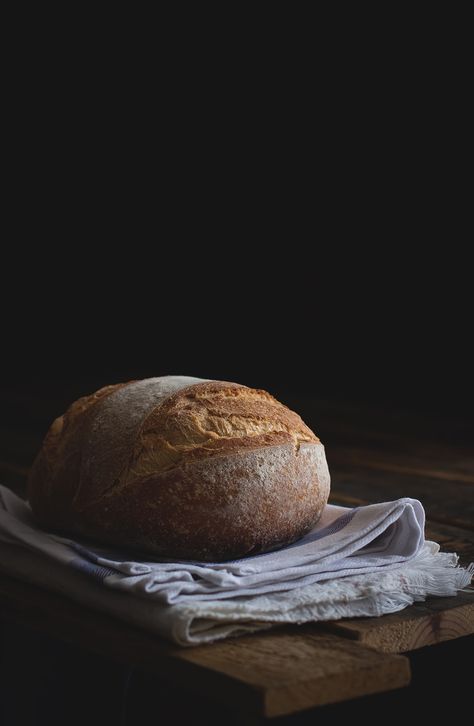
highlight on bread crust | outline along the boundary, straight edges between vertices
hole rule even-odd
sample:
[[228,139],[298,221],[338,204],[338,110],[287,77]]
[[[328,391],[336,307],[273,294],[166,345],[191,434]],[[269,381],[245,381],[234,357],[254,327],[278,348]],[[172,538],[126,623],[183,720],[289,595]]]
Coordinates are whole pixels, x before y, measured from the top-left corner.
[[69,533],[85,535],[107,543],[141,548],[159,556],[211,560],[223,560],[273,548],[301,537],[318,519],[329,495],[329,475],[322,444],[299,416],[265,392],[233,383],[204,380],[181,376],[167,376],[108,386],[75,402],[51,427],[31,471],[28,492],[33,512],[44,525]]

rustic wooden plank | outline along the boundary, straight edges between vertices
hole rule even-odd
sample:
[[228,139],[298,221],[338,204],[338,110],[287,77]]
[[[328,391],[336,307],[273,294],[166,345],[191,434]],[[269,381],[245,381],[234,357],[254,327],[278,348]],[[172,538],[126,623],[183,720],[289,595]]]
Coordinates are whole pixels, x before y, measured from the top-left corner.
[[472,532],[455,526],[428,520],[426,524],[425,531],[426,539],[434,541],[440,544],[442,550],[457,553],[460,559],[460,564],[465,566],[474,561],[474,536]]
[[359,647],[347,648],[356,644],[316,630],[310,627],[281,629],[273,631],[188,650],[181,655],[186,660],[218,671],[258,689],[263,695],[263,713],[267,716],[279,716],[316,706],[350,699],[363,694],[370,694],[395,689],[407,684],[409,680],[408,662],[374,660],[375,651]]
[[[449,438],[445,436],[447,424],[443,424],[443,431],[431,432],[422,427],[418,430],[409,430],[409,428],[391,429],[389,417],[381,417],[373,429],[366,429],[357,417],[353,421],[349,420],[332,424],[322,420],[319,426],[314,423],[314,428],[327,447],[344,450],[356,449],[377,452],[385,456],[405,456],[422,459],[426,461],[433,460],[438,468],[438,464],[450,466],[450,460],[456,467],[456,461],[461,461],[465,457],[468,461],[472,461],[472,428],[470,437],[464,428],[460,433],[460,437],[456,438],[451,430]],[[468,470],[472,474],[472,465],[468,463]]]
[[106,656],[137,665],[190,689],[228,704],[238,704],[241,709],[257,715],[273,716],[287,714],[315,706],[399,688],[408,684],[410,677],[409,662],[405,657],[380,653],[344,638],[324,632],[316,626],[281,628],[263,633],[190,649],[178,648],[144,631],[83,607],[58,595],[4,576],[0,576],[0,610],[5,616]]
[[377,618],[366,618],[341,620],[332,624],[332,632],[346,636],[365,646],[387,653],[397,653],[410,651],[460,637],[474,634],[474,592],[461,593],[454,598],[430,598],[424,603],[416,604],[398,613],[387,615]]
[[420,499],[429,519],[470,530],[474,530],[474,487],[463,483],[456,485],[456,481],[450,483],[429,477],[405,474],[398,472],[377,470],[355,465],[333,459],[329,459],[332,482],[332,497],[341,501],[346,501],[348,505],[389,500],[406,496]]
[[452,448],[447,450],[433,444],[429,448],[412,442],[410,448],[413,450],[403,451],[398,450],[391,452],[383,451],[379,449],[359,446],[342,447],[332,444],[329,448],[329,455],[335,462],[378,470],[445,480],[450,482],[474,484],[474,455],[465,451],[456,451]]
[[[374,618],[347,619],[332,623],[331,631],[350,638],[368,647],[372,647],[384,652],[394,653],[405,652],[464,636],[474,634],[474,592],[459,592],[456,597],[430,598],[424,603],[417,603],[401,612]],[[428,522],[426,528],[426,537],[439,543],[444,551],[456,552],[460,558],[460,563],[466,565],[474,560],[474,537],[470,531],[443,524]]]

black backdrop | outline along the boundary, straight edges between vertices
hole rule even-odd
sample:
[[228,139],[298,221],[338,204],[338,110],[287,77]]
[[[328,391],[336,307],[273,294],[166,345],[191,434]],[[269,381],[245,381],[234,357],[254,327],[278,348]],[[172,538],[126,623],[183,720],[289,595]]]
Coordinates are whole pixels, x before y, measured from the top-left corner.
[[200,51],[192,63],[167,65],[151,83],[143,73],[109,73],[93,94],[95,68],[83,92],[69,81],[48,89],[31,64],[15,87],[18,98],[9,105],[7,147],[12,153],[5,176],[1,273],[0,388],[40,389],[47,395],[60,388],[74,392],[113,381],[172,372],[236,380],[276,391],[320,398],[337,398],[470,416],[472,401],[472,269],[466,249],[472,237],[471,200],[466,177],[470,132],[461,43],[451,58],[436,36],[426,54],[415,42],[413,59],[407,49],[370,52],[358,44],[356,51],[322,53],[319,63],[300,63],[291,73],[279,46],[261,77],[253,64],[240,70],[242,87],[214,57],[203,74],[199,69]]
[[[275,34],[276,52],[266,53],[263,74],[251,60],[246,73],[243,66],[246,50],[230,49],[239,70],[234,78],[211,47],[211,69],[201,70],[202,49],[185,58],[178,79],[171,72],[178,64],[176,47],[162,63],[130,70],[128,53],[123,74],[115,67],[127,42],[120,35],[121,53],[111,53],[106,75],[98,74],[98,64],[83,78],[88,49],[75,52],[80,71],[74,76],[62,53],[53,52],[52,71],[42,69],[43,49],[30,60],[18,43],[7,67],[15,93],[5,98],[4,177],[0,274],[0,431],[46,428],[41,400],[66,401],[109,382],[173,372],[232,380],[267,388],[284,399],[320,398],[376,404],[390,413],[399,407],[434,415],[472,417],[473,391],[472,324],[472,269],[466,249],[472,238],[472,194],[465,178],[470,169],[470,122],[463,41],[457,32],[453,51],[442,34],[402,18],[414,36],[412,59],[404,33],[389,47],[383,25],[369,35],[381,46],[374,48],[355,32],[354,49],[328,31],[327,46],[321,49],[322,32],[311,46],[320,51],[317,61],[297,60],[291,68],[284,35]],[[24,684],[23,665],[12,672],[9,658],[7,674]],[[23,691],[12,689],[16,715]],[[17,632],[12,633],[12,653],[19,653]],[[53,704],[57,689],[45,688],[44,693]],[[16,438],[4,436],[0,449]],[[47,412],[60,413],[53,402]]]
[[171,373],[232,380],[271,390],[277,395],[368,402],[383,406],[470,416],[472,399],[471,300],[468,263],[448,249],[442,255],[386,244],[383,249],[329,240],[316,244],[293,235],[276,245],[227,240],[208,250],[202,243],[169,239],[164,233],[142,246],[132,239],[112,253],[83,248],[79,242],[65,244],[62,254],[42,249],[26,256],[21,273],[3,304],[3,376],[1,388],[40,391],[46,395],[71,390],[71,396],[110,382]]

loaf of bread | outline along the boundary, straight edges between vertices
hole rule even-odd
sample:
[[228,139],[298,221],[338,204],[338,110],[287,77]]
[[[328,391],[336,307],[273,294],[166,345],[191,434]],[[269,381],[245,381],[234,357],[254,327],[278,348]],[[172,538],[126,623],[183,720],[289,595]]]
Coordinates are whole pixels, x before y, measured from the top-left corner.
[[72,535],[79,535],[116,546],[137,548],[161,557],[211,561],[222,561],[271,550],[300,538],[316,523],[328,499],[330,482],[323,444],[297,415],[266,392],[231,383],[176,376],[168,376],[108,386],[73,403],[65,413],[53,422],[30,473],[28,495],[34,515],[44,527]]

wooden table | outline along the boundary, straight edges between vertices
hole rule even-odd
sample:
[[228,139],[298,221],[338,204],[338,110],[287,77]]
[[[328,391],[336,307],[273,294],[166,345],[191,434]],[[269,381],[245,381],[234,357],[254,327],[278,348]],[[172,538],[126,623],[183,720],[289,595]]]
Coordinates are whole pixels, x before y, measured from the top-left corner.
[[[404,653],[474,633],[474,594],[461,593],[455,598],[432,598],[392,616],[277,628],[271,631],[189,649],[178,648],[140,630],[84,608],[60,596],[3,576],[0,580],[0,609],[6,621],[19,623],[105,657],[133,666],[179,686],[180,691],[223,703],[248,724],[251,719],[280,716],[319,706],[405,687],[410,681],[410,659]],[[324,440],[332,477],[332,502],[350,506],[408,496],[420,498],[428,514],[427,537],[439,542],[445,550],[458,552],[464,563],[474,560],[474,456],[470,429],[466,423],[332,402],[286,399]],[[44,400],[39,396],[4,392],[4,422],[14,412],[21,425],[4,427],[0,439],[0,481],[23,493],[27,471],[49,421],[62,410],[67,401],[83,391],[67,391],[67,397]]]

